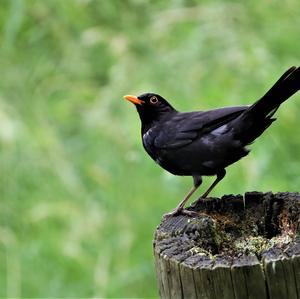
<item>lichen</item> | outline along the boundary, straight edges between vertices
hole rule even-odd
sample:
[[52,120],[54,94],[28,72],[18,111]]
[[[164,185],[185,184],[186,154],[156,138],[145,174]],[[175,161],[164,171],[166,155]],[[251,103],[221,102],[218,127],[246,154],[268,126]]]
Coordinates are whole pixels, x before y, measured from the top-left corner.
[[249,255],[247,254],[252,254],[261,255],[262,252],[271,248],[274,244],[269,240],[261,236],[250,236],[247,238],[244,237],[236,239],[233,243],[234,249],[236,252],[240,252]]

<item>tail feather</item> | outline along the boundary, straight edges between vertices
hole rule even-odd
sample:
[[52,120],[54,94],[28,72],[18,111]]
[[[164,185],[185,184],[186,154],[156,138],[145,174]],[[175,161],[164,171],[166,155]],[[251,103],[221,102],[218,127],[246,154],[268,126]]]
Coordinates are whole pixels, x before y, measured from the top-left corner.
[[240,117],[236,119],[234,126],[235,130],[235,137],[245,144],[248,144],[252,142],[264,132],[271,124],[275,119],[272,117],[281,104],[298,91],[300,90],[300,67],[293,66],[285,72],[264,96],[252,105],[240,115]]
[[268,116],[274,109],[277,110],[281,104],[289,98],[294,94],[300,89],[300,67],[293,66],[282,75],[279,79],[265,95],[255,103],[249,107],[245,113],[257,113],[258,116]]

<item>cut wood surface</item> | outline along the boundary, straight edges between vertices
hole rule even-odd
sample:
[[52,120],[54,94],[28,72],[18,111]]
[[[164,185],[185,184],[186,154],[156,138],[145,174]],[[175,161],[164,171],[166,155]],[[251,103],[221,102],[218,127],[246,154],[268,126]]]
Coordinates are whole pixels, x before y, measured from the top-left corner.
[[194,217],[179,215],[163,219],[156,231],[154,241],[154,253],[159,291],[161,298],[189,298],[226,299],[280,299],[300,299],[300,193],[270,193],[250,192],[242,196],[227,195],[220,198],[211,198],[204,200],[196,205],[192,205],[189,209],[198,212],[198,216]]

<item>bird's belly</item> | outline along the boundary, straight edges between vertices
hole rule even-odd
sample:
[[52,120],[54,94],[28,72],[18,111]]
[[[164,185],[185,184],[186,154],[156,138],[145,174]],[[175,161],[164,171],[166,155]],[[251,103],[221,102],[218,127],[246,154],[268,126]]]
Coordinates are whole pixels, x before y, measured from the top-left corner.
[[248,153],[243,147],[236,144],[233,141],[229,143],[225,143],[218,139],[211,143],[205,138],[194,143],[177,149],[169,150],[162,150],[156,151],[156,154],[153,158],[161,167],[173,174],[186,176],[195,175],[215,175],[220,170],[237,161]]
[[179,151],[169,153],[159,155],[154,161],[166,170],[175,175],[189,176],[198,174],[199,175],[214,175],[215,173],[211,168],[205,165],[205,160],[202,159],[200,155],[198,156],[193,153],[193,157],[187,155]]

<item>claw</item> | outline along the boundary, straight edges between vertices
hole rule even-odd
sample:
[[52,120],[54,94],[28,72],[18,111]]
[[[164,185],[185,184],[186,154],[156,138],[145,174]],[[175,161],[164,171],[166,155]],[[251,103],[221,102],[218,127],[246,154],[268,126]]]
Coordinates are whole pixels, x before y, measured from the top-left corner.
[[192,217],[197,217],[199,214],[197,212],[188,210],[186,209],[176,209],[168,213],[164,214],[164,218],[167,218],[178,215],[186,215]]

